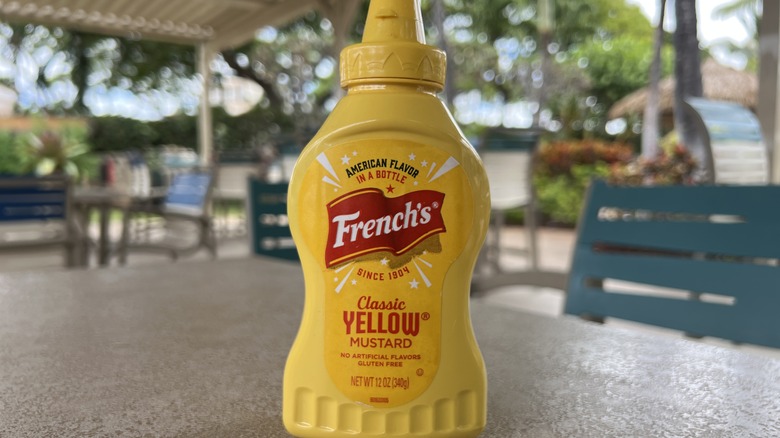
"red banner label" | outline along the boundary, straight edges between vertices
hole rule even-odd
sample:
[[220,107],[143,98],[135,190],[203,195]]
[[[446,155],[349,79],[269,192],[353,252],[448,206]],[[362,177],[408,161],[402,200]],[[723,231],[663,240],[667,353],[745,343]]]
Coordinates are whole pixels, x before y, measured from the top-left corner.
[[394,198],[387,198],[380,189],[369,188],[355,191],[334,200],[327,205],[329,224],[328,239],[325,256],[327,268],[373,252],[387,251],[397,256],[405,253],[427,238],[446,231],[441,211],[445,193],[429,190],[416,191]]

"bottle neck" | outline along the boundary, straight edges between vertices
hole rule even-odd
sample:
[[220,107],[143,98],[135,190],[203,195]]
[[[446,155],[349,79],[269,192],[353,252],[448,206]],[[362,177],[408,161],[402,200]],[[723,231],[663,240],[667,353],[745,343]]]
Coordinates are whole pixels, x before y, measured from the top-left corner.
[[421,93],[436,96],[442,89],[435,84],[424,81],[399,79],[398,80],[383,78],[382,79],[372,80],[352,81],[346,88],[347,94],[383,93]]

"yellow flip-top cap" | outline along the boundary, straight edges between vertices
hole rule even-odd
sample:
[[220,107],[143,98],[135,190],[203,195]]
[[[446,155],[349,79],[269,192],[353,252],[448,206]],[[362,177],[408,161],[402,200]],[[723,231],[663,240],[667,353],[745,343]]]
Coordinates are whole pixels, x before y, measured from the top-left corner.
[[425,82],[429,86],[442,89],[444,85],[446,61],[446,54],[437,48],[425,44],[425,40],[419,0],[371,0],[362,42],[349,46],[342,50],[340,58],[340,68],[341,86],[345,87],[357,83],[374,82],[378,79],[388,82],[413,80]]

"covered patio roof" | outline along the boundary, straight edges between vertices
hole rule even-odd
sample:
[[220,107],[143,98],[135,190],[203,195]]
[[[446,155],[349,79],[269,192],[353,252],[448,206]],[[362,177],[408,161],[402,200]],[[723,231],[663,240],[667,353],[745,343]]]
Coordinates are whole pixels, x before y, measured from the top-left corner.
[[[210,78],[210,62],[216,52],[242,45],[253,38],[258,29],[267,25],[282,25],[315,8],[333,22],[336,44],[340,46],[345,43],[348,29],[362,0],[18,0],[10,1],[0,0],[0,21],[41,24],[107,35],[191,45],[198,47],[198,69],[204,89]],[[199,153],[202,164],[211,163],[213,144],[213,130],[210,107],[205,90],[202,94],[198,120]]]
[[216,50],[238,46],[251,39],[258,28],[263,26],[285,23],[310,10],[324,6],[329,7],[338,0],[23,0],[11,1],[0,1],[0,21],[45,24],[103,34],[186,44],[206,43]]

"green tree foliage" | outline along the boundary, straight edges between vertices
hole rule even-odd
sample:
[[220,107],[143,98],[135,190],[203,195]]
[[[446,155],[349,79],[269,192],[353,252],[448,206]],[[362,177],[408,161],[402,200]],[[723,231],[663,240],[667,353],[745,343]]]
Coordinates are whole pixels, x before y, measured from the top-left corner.
[[728,18],[735,15],[755,41],[758,39],[758,33],[760,20],[763,10],[763,0],[731,0],[733,1],[723,4],[714,10],[714,17],[719,18]]
[[234,71],[238,75],[255,81],[263,87],[269,100],[266,105],[279,110],[285,116],[295,115],[297,127],[303,131],[314,129],[319,126],[324,118],[335,103],[327,101],[331,97],[332,81],[337,80],[338,59],[329,55],[329,48],[333,41],[333,31],[331,23],[318,14],[311,12],[300,19],[280,29],[268,27],[260,31],[259,38],[239,51],[222,53],[223,58]]
[[20,107],[31,112],[46,112],[52,114],[89,113],[86,91],[90,88],[105,91],[112,88],[129,91],[141,95],[159,97],[162,92],[169,98],[179,95],[187,88],[194,74],[194,51],[192,47],[142,40],[118,38],[38,25],[0,24],[0,81],[20,91]]
[[736,16],[752,38],[744,44],[739,45],[730,40],[717,41],[713,44],[714,48],[723,50],[731,56],[737,58],[742,58],[745,62],[746,70],[754,72],[758,70],[759,56],[758,58],[759,38],[759,28],[763,11],[763,0],[732,0],[731,2],[725,3],[715,9],[713,16],[715,18],[724,19]]
[[[120,117],[97,117],[91,119],[87,141],[97,152],[107,152],[127,150],[143,150],[168,145],[173,145],[197,149],[197,121],[195,116],[181,114],[153,122],[144,122],[133,119]],[[252,151],[267,143],[272,142],[284,132],[291,132],[294,124],[292,117],[280,117],[269,109],[258,106],[244,114],[234,117],[221,108],[214,108],[213,113],[215,147],[217,151]]]
[[[584,69],[590,81],[591,86],[590,90],[600,103],[608,107],[621,98],[639,88],[647,82],[648,69],[652,60],[652,40],[636,39],[630,36],[619,36],[606,42],[590,42],[581,46],[571,54],[577,60],[586,59],[587,65]],[[662,68],[663,74],[671,73],[673,56],[671,48],[667,48]]]
[[[148,145],[174,145],[181,146],[196,150],[198,143],[197,122],[196,117],[184,114],[177,114],[161,120],[147,123],[153,135]],[[224,114],[224,110],[217,112],[221,115]],[[216,123],[215,128],[219,127]]]
[[[623,0],[597,0],[586,2],[574,0],[559,0],[554,2],[554,29],[547,47],[540,47],[536,0],[492,0],[483,2],[447,1],[449,15],[444,25],[452,48],[450,62],[457,64],[456,87],[459,91],[477,90],[482,100],[503,103],[522,101],[542,102],[542,121],[547,127],[556,128],[569,135],[583,136],[594,135],[603,127],[606,110],[614,101],[646,83],[652,43],[652,27],[636,6],[627,6]],[[545,50],[553,61],[545,67],[540,55]],[[607,81],[614,79],[620,82],[616,88],[610,88]]]
[[148,123],[133,119],[114,116],[109,116],[105,117],[98,117],[90,119],[88,141],[96,152],[105,152],[138,149],[145,147],[154,143],[156,139],[156,132]]
[[[588,133],[602,132],[609,108],[621,98],[647,84],[650,65],[652,61],[652,40],[636,39],[630,36],[619,36],[604,42],[593,41],[580,45],[568,54],[576,61],[587,78],[589,86],[585,93],[574,99],[577,104],[577,112],[572,116],[563,109],[556,111],[566,128],[567,137],[581,137]],[[662,69],[664,76],[673,70],[673,49],[667,46],[664,50]],[[556,110],[559,106],[572,105],[572,96],[562,95],[562,102],[555,101],[550,104]]]
[[[214,108],[214,124],[215,130],[214,134],[215,148],[219,151],[239,150],[246,151],[255,151],[260,147],[266,144],[276,144],[284,134],[293,132],[297,126],[292,116],[282,115],[266,107],[258,106],[250,111],[239,116],[232,116],[228,114],[221,108]],[[299,130],[302,136],[295,141],[301,147],[307,142],[306,133]]]
[[[5,65],[0,61],[0,81],[21,90],[20,107],[30,113],[69,114],[105,113],[93,96],[100,93],[134,94],[149,106],[166,102],[163,106],[175,105],[173,114],[164,108],[157,115],[170,115],[169,120],[149,124],[125,120],[117,116],[100,117],[93,124],[92,134],[97,150],[106,151],[129,145],[136,147],[167,143],[194,146],[196,142],[193,114],[196,107],[199,90],[195,76],[195,51],[193,47],[148,41],[94,35],[37,25],[0,25],[0,45]],[[252,133],[257,138],[279,133],[281,129],[292,129],[289,121],[294,114],[300,132],[307,132],[319,125],[332,104],[327,103],[339,61],[326,53],[333,34],[328,21],[315,13],[311,13],[281,29],[268,28],[261,33],[261,38],[238,51],[225,53],[220,56],[238,69],[232,71],[224,64],[215,75],[216,82],[227,72],[250,78],[264,87],[266,98],[262,105],[244,119],[259,115],[261,120],[254,129],[267,129],[262,133]],[[217,143],[221,140],[238,148],[245,147],[251,122],[228,122],[229,116],[219,109],[214,114]],[[88,88],[94,93],[90,99]]]
[[92,81],[101,83],[108,87],[118,87],[125,88],[137,93],[146,93],[154,90],[175,92],[180,84],[178,80],[192,77],[195,73],[196,54],[194,46],[149,41],[87,35],[89,44],[85,49],[85,55],[89,63],[85,67],[86,72],[92,76]]
[[19,103],[36,109],[45,107],[50,113],[61,114],[73,110],[73,103],[78,90],[70,80],[72,69],[66,66],[64,61],[68,58],[68,41],[63,30],[33,25],[18,25],[0,24],[0,80],[5,85],[19,90]]

